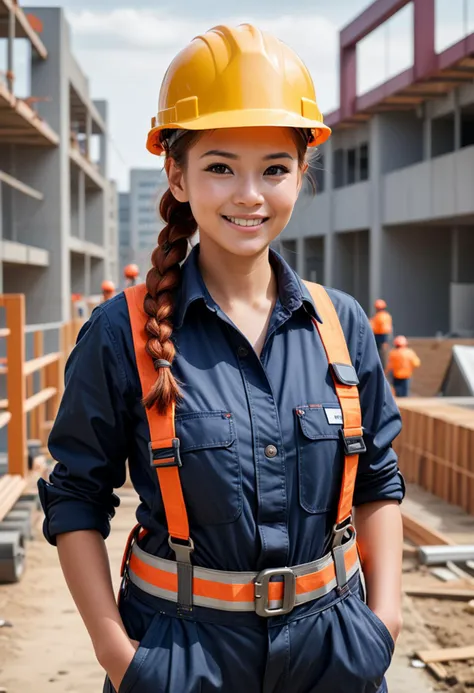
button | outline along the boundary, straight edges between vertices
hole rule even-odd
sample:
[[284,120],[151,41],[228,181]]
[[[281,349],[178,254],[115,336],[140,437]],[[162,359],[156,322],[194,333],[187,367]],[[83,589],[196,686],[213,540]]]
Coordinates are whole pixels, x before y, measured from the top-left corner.
[[242,358],[244,358],[248,356],[248,352],[249,353],[247,348],[243,346],[240,346],[238,349],[238,356]]
[[268,458],[274,458],[278,453],[278,452],[277,448],[273,445],[268,445],[265,449],[265,456]]

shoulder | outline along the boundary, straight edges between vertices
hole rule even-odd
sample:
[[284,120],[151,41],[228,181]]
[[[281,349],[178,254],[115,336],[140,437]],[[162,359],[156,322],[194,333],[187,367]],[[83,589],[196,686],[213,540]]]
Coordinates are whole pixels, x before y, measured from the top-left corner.
[[120,292],[113,298],[101,304],[94,309],[89,319],[82,327],[78,335],[76,349],[72,351],[90,355],[94,353],[100,355],[108,352],[114,362],[118,364],[121,370],[124,370],[124,362],[130,359],[130,355],[133,351],[133,341],[128,308],[124,293]]
[[[365,347],[366,340],[372,338],[372,330],[367,316],[360,305],[354,297],[340,290],[324,286],[322,288],[326,291],[335,309],[346,341],[353,364],[357,369],[362,357]],[[324,322],[324,317],[321,313],[320,308],[315,301],[316,312]]]

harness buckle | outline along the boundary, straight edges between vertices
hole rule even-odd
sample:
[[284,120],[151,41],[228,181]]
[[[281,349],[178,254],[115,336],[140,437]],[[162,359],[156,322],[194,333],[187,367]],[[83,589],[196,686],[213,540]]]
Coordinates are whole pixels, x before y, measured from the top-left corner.
[[194,544],[193,540],[189,536],[188,540],[177,540],[170,536],[168,538],[168,543],[170,547],[174,552],[178,563],[191,563],[190,557],[194,550]]
[[[255,610],[258,615],[266,618],[286,614],[291,612],[295,606],[296,602],[296,576],[291,568],[286,567],[284,568],[262,570],[257,576],[254,583],[255,589]],[[281,607],[269,608],[269,584],[272,577],[283,577],[283,602]]]
[[150,460],[150,466],[156,469],[172,467],[182,467],[182,461],[180,455],[180,441],[177,437],[172,440],[172,447],[153,449],[151,441],[148,445]]
[[348,456],[364,454],[367,450],[364,440],[363,435],[357,436],[346,436],[343,429],[341,429],[341,435],[344,447],[345,453]]

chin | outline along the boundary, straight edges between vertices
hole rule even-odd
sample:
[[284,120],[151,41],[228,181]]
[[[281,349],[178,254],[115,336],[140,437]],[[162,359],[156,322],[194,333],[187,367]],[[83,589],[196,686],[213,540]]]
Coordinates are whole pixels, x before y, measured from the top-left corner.
[[254,238],[249,238],[240,240],[236,242],[225,244],[224,249],[231,254],[240,257],[251,257],[255,255],[258,255],[263,251],[269,247],[271,240],[265,237],[256,237]]

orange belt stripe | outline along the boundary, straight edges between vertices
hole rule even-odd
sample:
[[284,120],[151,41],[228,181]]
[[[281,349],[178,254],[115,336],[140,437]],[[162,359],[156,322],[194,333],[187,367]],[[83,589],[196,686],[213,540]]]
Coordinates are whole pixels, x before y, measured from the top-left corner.
[[[193,577],[193,595],[211,599],[233,602],[251,602],[255,600],[255,583],[239,584],[233,584],[216,582]],[[129,566],[131,571],[140,579],[160,589],[176,593],[178,588],[177,573],[168,572],[152,566],[139,559],[136,555],[132,554]],[[319,589],[331,583],[336,577],[334,564],[331,564],[321,570],[307,575],[296,577],[296,594],[305,594]],[[284,582],[270,582],[268,586],[268,593],[270,601],[283,599],[284,587]],[[355,544],[344,556],[346,568],[348,572],[354,567],[358,560],[357,546]]]

